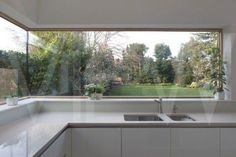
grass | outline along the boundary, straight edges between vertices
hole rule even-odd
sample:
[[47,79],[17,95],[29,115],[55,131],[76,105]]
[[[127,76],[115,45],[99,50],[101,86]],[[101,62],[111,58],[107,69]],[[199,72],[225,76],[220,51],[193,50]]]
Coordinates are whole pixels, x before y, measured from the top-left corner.
[[109,91],[108,95],[111,96],[158,96],[181,97],[212,97],[213,95],[213,91],[200,88],[192,88],[175,86],[175,85],[170,86],[150,85],[127,85],[123,86],[115,87]]

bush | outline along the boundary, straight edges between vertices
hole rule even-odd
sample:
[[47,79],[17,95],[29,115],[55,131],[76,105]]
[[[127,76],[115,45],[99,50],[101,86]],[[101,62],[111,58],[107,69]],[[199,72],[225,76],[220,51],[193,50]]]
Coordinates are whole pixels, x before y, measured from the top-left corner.
[[188,87],[193,88],[198,88],[198,86],[197,82],[192,82],[190,86]]

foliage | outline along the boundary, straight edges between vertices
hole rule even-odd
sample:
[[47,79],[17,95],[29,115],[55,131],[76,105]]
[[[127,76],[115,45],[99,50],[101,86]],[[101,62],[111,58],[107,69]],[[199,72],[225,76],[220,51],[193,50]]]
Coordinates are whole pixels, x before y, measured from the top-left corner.
[[168,58],[171,56],[171,52],[169,46],[164,44],[156,44],[155,49],[155,54],[157,65],[158,76],[159,78],[161,83],[173,83],[175,78],[175,75],[174,68],[173,68],[171,60]]
[[152,83],[150,84],[158,83],[157,76],[158,74],[157,73],[156,64],[152,58],[148,57],[144,57],[144,62],[143,67],[140,78],[139,78],[138,82],[141,83]]
[[95,88],[95,92],[98,93],[103,93],[104,91],[104,86],[100,84],[97,84]]
[[218,42],[219,33],[217,32],[205,32],[203,33],[194,33],[193,36],[190,41],[182,45],[181,49],[178,55],[178,59],[181,69],[178,69],[178,75],[182,76],[183,77],[179,79],[179,83],[182,85],[187,85],[194,81],[195,82],[196,82],[200,85],[204,86],[204,84],[210,81],[211,77],[212,70],[218,70],[212,68],[210,60],[215,57],[210,52],[209,54],[209,50],[215,47],[219,47],[219,40]]
[[183,85],[187,85],[191,84],[192,80],[193,82],[194,76],[193,69],[190,62],[188,60],[184,60],[186,61],[183,61],[183,70],[181,74],[179,75],[181,75],[181,79],[180,84]]
[[92,93],[95,93],[96,85],[94,84],[87,84],[89,85],[85,85],[85,95],[87,96],[91,96]]
[[[86,47],[85,37],[83,33],[77,32],[34,32],[38,39],[35,43],[31,48],[31,53],[29,54],[29,58],[30,70],[29,68],[30,76],[30,90],[32,94],[37,95],[44,95],[62,93],[72,93],[72,89],[78,89],[80,93],[84,93],[84,83],[85,85],[84,76],[84,72],[86,68],[87,63],[90,57],[91,51],[90,49]],[[64,87],[62,83],[67,77],[69,81],[68,87]]]
[[158,77],[160,78],[160,82],[163,83],[172,83],[174,82],[175,74],[174,69],[172,65],[172,62],[169,60],[161,60],[157,61],[157,63]]
[[198,86],[197,82],[192,82],[190,86],[188,87],[193,88],[198,88]]
[[125,68],[125,70],[128,74],[129,80],[132,81],[138,81],[142,74],[142,72],[144,64],[144,56],[147,50],[147,48],[144,44],[136,43],[132,43],[134,44],[130,44],[123,53],[123,64]]
[[6,81],[9,81],[14,80],[16,85],[14,93],[10,92],[9,91],[10,88],[3,90],[7,90],[4,92],[0,92],[0,95],[5,95],[7,92],[8,90],[8,94],[13,95],[21,96],[25,96],[28,95],[27,84],[27,80],[26,75],[27,77],[26,57],[27,58],[25,53],[18,52],[14,51],[8,51],[0,50],[0,68],[16,70],[17,71],[17,75],[16,77],[14,73],[14,78],[8,78],[11,79]]
[[115,63],[114,58],[112,54],[112,51],[107,47],[103,48],[105,49],[101,49],[98,51],[94,52],[89,61],[87,64],[87,68],[85,72],[85,78],[88,83],[92,82],[95,83],[109,84],[109,81],[113,79],[115,75]]
[[166,60],[171,56],[171,52],[169,47],[168,45],[161,43],[163,44],[157,44],[155,45],[155,49],[154,51],[156,52],[154,53],[157,60]]
[[210,55],[212,56],[210,60],[212,70],[211,71],[211,83],[212,83],[214,88],[214,92],[220,92],[224,91],[224,84],[226,84],[225,72],[224,67],[225,62],[223,60],[221,56],[220,49],[218,48],[211,48],[209,51]]
[[98,84],[96,85],[92,83],[92,84],[85,85],[85,95],[87,96],[91,96],[91,94],[96,93],[103,93],[104,91],[104,86],[102,84]]

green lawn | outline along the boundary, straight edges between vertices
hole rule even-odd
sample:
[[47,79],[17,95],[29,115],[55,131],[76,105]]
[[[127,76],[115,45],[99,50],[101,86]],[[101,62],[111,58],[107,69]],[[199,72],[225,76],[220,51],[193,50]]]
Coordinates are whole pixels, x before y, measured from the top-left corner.
[[213,96],[213,92],[211,90],[207,90],[200,88],[193,88],[174,86],[176,85],[170,86],[150,85],[124,85],[126,86],[115,87],[109,91],[108,95],[111,96],[160,96],[179,97],[209,97]]

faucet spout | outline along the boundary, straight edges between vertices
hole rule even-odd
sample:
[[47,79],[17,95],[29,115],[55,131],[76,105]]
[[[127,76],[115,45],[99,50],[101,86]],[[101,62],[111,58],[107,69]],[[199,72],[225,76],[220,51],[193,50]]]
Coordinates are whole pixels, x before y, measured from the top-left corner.
[[160,97],[159,100],[155,99],[154,101],[158,103],[156,104],[159,104],[158,109],[159,113],[163,113],[162,100],[163,102],[162,97]]

